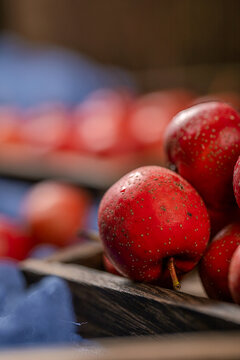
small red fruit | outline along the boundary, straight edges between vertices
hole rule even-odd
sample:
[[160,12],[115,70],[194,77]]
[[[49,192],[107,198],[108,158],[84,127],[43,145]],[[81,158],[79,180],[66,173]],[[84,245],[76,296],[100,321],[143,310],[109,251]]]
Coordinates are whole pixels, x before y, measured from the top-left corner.
[[45,181],[34,186],[27,195],[23,207],[23,214],[30,233],[38,243],[51,243],[60,246],[66,245],[73,241],[79,229],[82,225],[89,205],[89,198],[87,194],[84,190],[78,189],[72,186],[51,181]]
[[178,172],[196,188],[205,201],[208,206],[217,209],[226,209],[234,204],[234,199],[232,185],[232,179],[234,166],[240,153],[240,118],[237,112],[227,104],[216,102],[209,102],[194,106],[179,113],[168,126],[166,134],[165,143],[169,159],[177,168]]
[[229,288],[233,299],[236,303],[240,304],[240,247],[239,245],[233,254],[230,264],[228,278],[229,284]]
[[229,225],[223,229],[215,236],[213,240],[210,244],[205,254],[200,263],[199,271],[202,282],[207,293],[210,298],[222,300],[227,301],[232,301],[232,296],[231,296],[228,284],[228,275],[230,262],[233,254],[237,247],[240,243],[240,224],[234,223]]
[[0,218],[0,259],[9,258],[19,260],[23,260],[27,256],[34,244],[31,238],[26,235],[12,220],[2,216]]
[[173,264],[179,276],[191,270],[197,263],[205,250],[209,237],[209,221],[207,211],[201,198],[192,186],[180,176],[169,170],[158,166],[147,166],[135,170],[124,176],[107,191],[100,204],[98,220],[101,239],[103,243],[106,255],[121,274],[134,280],[148,282],[157,281],[165,286],[171,284],[170,273],[173,274]]

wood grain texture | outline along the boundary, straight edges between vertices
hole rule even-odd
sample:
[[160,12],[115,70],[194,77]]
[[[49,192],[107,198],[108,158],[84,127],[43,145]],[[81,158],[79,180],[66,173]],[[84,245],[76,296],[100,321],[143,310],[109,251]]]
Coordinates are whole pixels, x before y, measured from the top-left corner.
[[184,332],[195,331],[240,329],[240,308],[235,305],[208,300],[146,284],[135,283],[127,279],[96,270],[77,265],[69,265],[57,263],[49,263],[37,260],[27,260],[20,265],[29,283],[36,281],[42,276],[51,275],[59,276],[67,281],[73,295],[76,316],[79,322],[86,322],[80,329],[82,336],[88,337],[143,335],[152,335],[166,333]]

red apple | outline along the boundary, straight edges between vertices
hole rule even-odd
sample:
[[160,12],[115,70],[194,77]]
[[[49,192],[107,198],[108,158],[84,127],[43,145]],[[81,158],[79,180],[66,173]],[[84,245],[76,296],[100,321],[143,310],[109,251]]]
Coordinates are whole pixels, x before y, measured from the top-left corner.
[[240,304],[240,246],[238,246],[233,254],[230,264],[229,269],[228,279],[229,283],[229,288],[233,299],[236,303]]
[[166,134],[165,144],[169,159],[176,167],[180,175],[190,182],[197,190],[203,198],[208,206],[214,209],[223,210],[231,206],[235,203],[232,186],[232,179],[234,166],[240,153],[240,118],[237,112],[227,104],[216,102],[209,102],[194,106],[179,113],[169,125]]
[[234,252],[240,243],[240,223],[234,223],[229,225],[223,229],[215,236],[213,240],[210,244],[202,259],[200,263],[199,271],[202,282],[205,289],[207,293],[210,298],[222,300],[227,301],[232,301],[232,297],[229,288],[228,281],[229,265]]
[[[193,269],[203,254],[209,239],[209,221],[207,211],[201,198],[192,186],[180,176],[169,170],[158,166],[147,166],[135,170],[124,176],[107,191],[100,203],[98,219],[100,237],[103,243],[106,255],[121,274],[134,280],[150,282],[155,281],[169,287],[174,264],[178,276]],[[174,287],[179,286],[174,283]]]
[[10,219],[4,216],[0,216],[0,259],[11,258],[11,259],[22,260],[26,257],[34,245],[34,241],[28,236]]
[[73,241],[79,229],[83,224],[84,218],[88,210],[89,200],[89,196],[84,190],[78,189],[72,186],[51,181],[46,181],[36,185],[30,190],[25,199],[23,206],[23,215],[30,234],[35,238],[37,242],[54,244],[60,246],[66,245]]

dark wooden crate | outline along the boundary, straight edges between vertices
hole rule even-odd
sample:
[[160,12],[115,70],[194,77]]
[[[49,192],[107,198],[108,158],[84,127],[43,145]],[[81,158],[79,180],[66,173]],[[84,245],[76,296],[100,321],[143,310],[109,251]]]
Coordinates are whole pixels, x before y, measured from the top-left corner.
[[[82,335],[87,338],[146,335],[168,334],[180,332],[185,332],[219,330],[223,331],[232,330],[240,330],[240,310],[239,306],[227,303],[210,300],[201,296],[195,296],[182,292],[177,292],[148,284],[137,283],[125,278],[104,272],[101,268],[102,247],[100,243],[88,242],[60,252],[45,260],[27,260],[20,265],[29,283],[35,282],[45,275],[56,275],[67,281],[73,295],[75,312],[77,317],[77,321],[87,323],[79,328]],[[190,287],[195,282],[195,277],[190,283]]]

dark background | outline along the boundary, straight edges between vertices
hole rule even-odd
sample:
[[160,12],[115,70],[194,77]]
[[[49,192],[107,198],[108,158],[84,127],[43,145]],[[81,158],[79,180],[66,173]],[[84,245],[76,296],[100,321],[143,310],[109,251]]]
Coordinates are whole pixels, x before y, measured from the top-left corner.
[[237,63],[240,55],[240,18],[240,1],[234,0],[113,0],[1,0],[1,17],[2,27],[12,30],[35,42],[63,45],[69,48],[78,50],[102,62],[120,65],[134,70],[159,69],[166,67],[202,64]]

